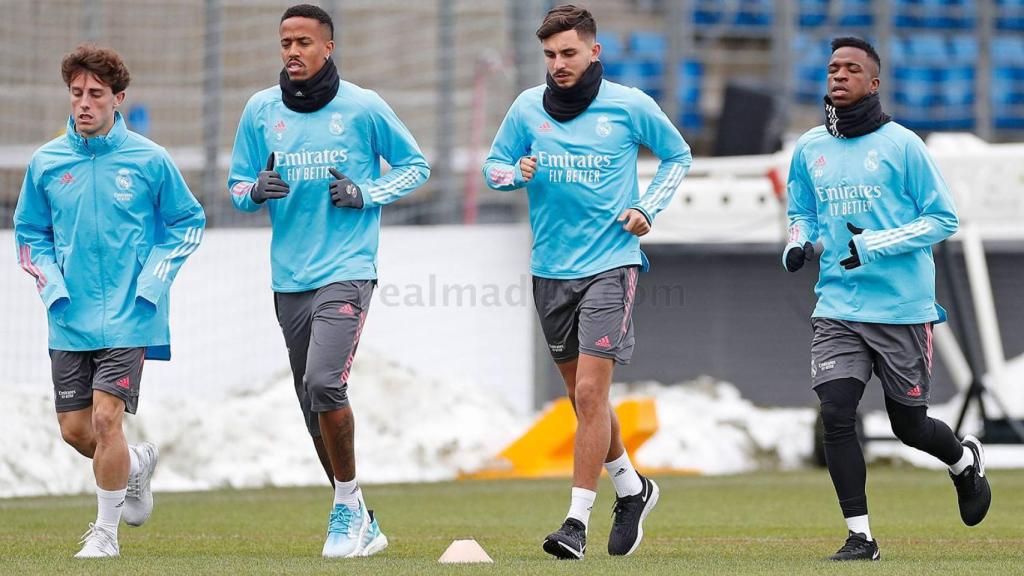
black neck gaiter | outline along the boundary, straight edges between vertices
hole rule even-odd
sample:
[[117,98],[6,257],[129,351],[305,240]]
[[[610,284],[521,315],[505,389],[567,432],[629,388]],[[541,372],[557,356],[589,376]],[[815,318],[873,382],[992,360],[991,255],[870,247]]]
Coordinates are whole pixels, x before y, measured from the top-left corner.
[[551,117],[560,122],[565,122],[573,119],[585,111],[596,97],[600,89],[603,72],[603,66],[600,61],[594,61],[583,74],[576,84],[567,88],[559,87],[552,76],[548,74],[546,78],[547,87],[543,96],[543,106],[545,110]]
[[824,100],[825,118],[825,126],[829,133],[836,138],[853,138],[873,132],[891,120],[890,116],[882,112],[880,99],[877,92],[871,93],[852,105],[842,108],[834,106],[830,97],[825,96]]
[[292,111],[306,113],[314,112],[326,106],[336,95],[339,89],[340,81],[337,69],[332,59],[328,58],[322,68],[310,79],[303,81],[292,81],[288,76],[286,69],[282,69],[279,79],[284,104]]

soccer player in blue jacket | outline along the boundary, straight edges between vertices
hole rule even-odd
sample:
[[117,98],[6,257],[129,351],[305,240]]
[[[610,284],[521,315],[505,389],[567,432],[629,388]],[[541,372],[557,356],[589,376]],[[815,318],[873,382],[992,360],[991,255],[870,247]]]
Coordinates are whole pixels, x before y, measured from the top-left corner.
[[40,147],[31,158],[14,216],[18,261],[33,278],[47,311],[56,410],[63,439],[93,462],[98,498],[98,516],[88,529],[76,558],[119,556],[118,525],[121,519],[136,527],[146,521],[153,508],[150,480],[159,454],[151,442],[128,447],[122,427],[124,413],[136,413],[144,358],[169,359],[169,288],[186,257],[200,245],[206,216],[164,148],[129,130],[117,108],[123,103],[130,75],[117,52],[93,46],[81,46],[62,60],[62,76],[69,90],[71,109],[66,134]]
[[784,268],[795,273],[813,254],[816,240],[824,244],[816,293],[819,300],[812,316],[811,382],[820,400],[826,459],[848,529],[848,539],[831,560],[878,560],[881,554],[869,528],[865,490],[866,468],[855,428],[857,407],[872,372],[880,379],[893,432],[903,443],[929,453],[945,463],[956,488],[962,520],[971,527],[984,519],[991,501],[981,443],[970,435],[959,441],[947,425],[926,415],[932,366],[932,324],[945,321],[945,313],[935,302],[935,269],[930,246],[956,233],[958,220],[950,192],[919,137],[884,115],[878,98],[880,59],[873,46],[859,38],[835,38],[828,67],[825,124],[806,132],[796,144],[788,178],[789,241],[782,256]]
[[[546,85],[528,89],[515,100],[500,127],[482,171],[488,185],[496,190],[526,189],[533,235],[532,262],[534,300],[548,347],[564,381],[578,419],[574,451],[574,475],[570,509],[562,527],[545,538],[544,550],[558,558],[581,559],[585,552],[587,527],[603,462],[614,485],[617,497],[607,551],[614,556],[632,554],[643,537],[642,522],[659,500],[658,484],[636,472],[622,443],[618,423],[608,398],[614,365],[629,363],[634,347],[632,313],[639,270],[646,264],[639,240],[672,197],[692,163],[688,145],[655,102],[641,91],[603,80],[595,19],[588,10],[568,4],[551,9],[538,30],[548,72]],[[638,149],[643,144],[662,160],[654,180],[642,196],[639,191],[636,169]]]
[[[381,208],[408,194],[428,180],[429,167],[411,134],[387,104],[375,93],[340,79],[331,55],[334,49],[332,18],[321,8],[299,4],[284,11],[279,27],[282,62],[279,85],[254,94],[246,104],[237,130],[228,184],[235,207],[244,211],[268,210],[272,228],[271,265],[275,307],[284,336],[302,414],[321,461],[336,489],[323,552],[324,557],[368,556],[386,548],[387,542],[365,501],[356,480],[353,413],[347,395],[348,378],[377,278],[377,255]],[[382,158],[392,169],[381,174]]]

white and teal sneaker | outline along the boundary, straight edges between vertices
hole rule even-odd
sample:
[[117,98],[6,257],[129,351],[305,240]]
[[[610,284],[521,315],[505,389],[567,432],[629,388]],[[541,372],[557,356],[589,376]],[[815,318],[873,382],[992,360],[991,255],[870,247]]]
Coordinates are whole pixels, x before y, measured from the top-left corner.
[[369,526],[362,540],[362,549],[359,556],[370,556],[384,550],[388,545],[388,541],[386,537],[382,532],[374,516],[373,510],[368,510],[367,515],[369,519]]
[[336,504],[330,514],[327,535],[322,554],[326,558],[347,558],[359,556],[362,549],[362,543],[370,523],[365,507],[360,501],[358,510],[354,511],[344,504]]

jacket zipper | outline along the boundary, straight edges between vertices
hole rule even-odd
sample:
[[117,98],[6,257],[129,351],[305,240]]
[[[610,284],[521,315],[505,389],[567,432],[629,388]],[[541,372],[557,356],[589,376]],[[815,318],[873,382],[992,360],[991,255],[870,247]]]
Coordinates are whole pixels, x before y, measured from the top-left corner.
[[[95,247],[99,265],[98,275],[102,294],[101,337],[101,348],[107,348],[106,328],[107,312],[107,287],[105,282],[101,230],[98,205],[96,178],[96,155],[94,151],[89,150],[91,159],[92,181],[92,190],[94,214],[94,222],[96,233],[96,242]],[[89,149],[88,140],[85,140],[86,149]]]

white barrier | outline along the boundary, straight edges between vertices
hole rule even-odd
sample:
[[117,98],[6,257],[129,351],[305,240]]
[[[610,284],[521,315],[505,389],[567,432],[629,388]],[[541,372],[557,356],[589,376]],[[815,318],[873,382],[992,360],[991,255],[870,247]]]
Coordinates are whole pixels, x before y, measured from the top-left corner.
[[[474,383],[524,414],[532,408],[534,324],[529,277],[529,230],[522,226],[485,226],[477,227],[385,227],[381,237],[380,277],[360,347],[432,380],[456,380]],[[270,229],[212,229],[204,237],[203,244],[185,265],[172,289],[171,319],[173,362],[148,362],[144,389],[169,388],[192,394],[215,397],[288,372],[286,351],[275,316],[270,288],[269,257]],[[51,389],[44,310],[30,277],[22,272],[15,260],[13,233],[0,230],[0,332],[0,388],[15,385]]]

